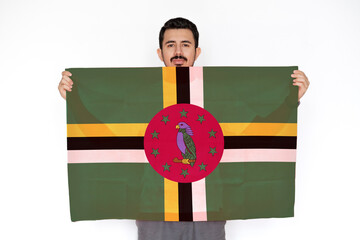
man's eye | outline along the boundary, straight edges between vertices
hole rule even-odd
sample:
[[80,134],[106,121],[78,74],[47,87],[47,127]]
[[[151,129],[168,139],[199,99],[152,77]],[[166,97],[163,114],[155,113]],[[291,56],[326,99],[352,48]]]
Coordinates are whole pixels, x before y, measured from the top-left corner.
[[187,44],[183,44],[184,47],[189,47],[191,45]]
[[167,45],[167,47],[173,47],[174,45],[175,44],[171,44]]

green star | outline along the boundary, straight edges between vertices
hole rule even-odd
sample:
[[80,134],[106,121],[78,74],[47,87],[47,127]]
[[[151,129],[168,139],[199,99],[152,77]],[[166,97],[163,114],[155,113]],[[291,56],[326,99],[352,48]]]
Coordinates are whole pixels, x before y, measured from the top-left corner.
[[182,118],[183,117],[187,117],[187,113],[189,112],[187,112],[183,109],[184,110],[180,112]]
[[164,165],[162,165],[164,169],[165,172],[166,170],[170,172],[169,167],[170,169],[171,165],[168,165],[167,163]]
[[185,179],[186,175],[190,175],[189,174],[187,171],[187,169],[184,170],[182,169],[181,168],[182,172],[180,175],[183,175]]
[[208,152],[212,154],[213,157],[216,152],[217,154],[216,150],[216,147],[212,148],[210,146],[210,152]]
[[213,128],[210,132],[207,132],[210,134],[209,138],[213,137],[216,138],[215,134],[218,132],[214,131],[213,132]]
[[200,121],[201,125],[204,120],[205,122],[204,115],[200,116],[201,115],[198,115],[199,119],[198,117],[197,121]]
[[166,124],[169,120],[170,121],[168,118],[168,116],[163,116],[163,119],[160,121],[162,121]]
[[155,132],[157,131],[155,129],[153,133],[150,134],[152,134],[152,138],[157,138],[158,139],[159,132]]
[[206,166],[208,166],[202,163],[201,165],[197,165],[200,167],[200,172],[202,170],[206,171]]
[[155,155],[155,159],[158,154],[159,154],[158,149],[153,149],[153,152],[151,154]]

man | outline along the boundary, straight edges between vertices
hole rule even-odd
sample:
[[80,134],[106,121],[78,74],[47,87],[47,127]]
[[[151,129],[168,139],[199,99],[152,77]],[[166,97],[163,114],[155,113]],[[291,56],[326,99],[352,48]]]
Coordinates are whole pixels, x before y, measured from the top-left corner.
[[[159,49],[157,49],[157,53],[161,61],[168,67],[188,67],[192,66],[202,51],[198,46],[199,34],[196,25],[184,18],[175,18],[166,22],[160,31],[159,38]],[[211,222],[168,222],[146,221],[136,221],[138,228],[138,232],[139,240],[151,239],[162,240],[162,239],[171,240],[200,240],[204,239],[209,240],[220,240],[225,239],[225,221]],[[309,85],[309,81],[303,72],[295,70],[291,77],[295,78],[292,84],[299,87],[299,100],[305,93]],[[64,71],[60,82],[58,88],[61,95],[65,100],[67,91],[71,91],[73,83],[70,72]]]

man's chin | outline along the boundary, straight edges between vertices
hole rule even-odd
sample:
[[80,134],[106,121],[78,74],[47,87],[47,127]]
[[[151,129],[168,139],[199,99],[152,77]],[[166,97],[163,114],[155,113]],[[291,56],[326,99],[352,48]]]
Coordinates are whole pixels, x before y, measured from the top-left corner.
[[165,64],[166,67],[190,67],[193,65],[189,65],[188,62],[185,62],[180,64],[176,64],[173,62],[172,62],[168,65]]

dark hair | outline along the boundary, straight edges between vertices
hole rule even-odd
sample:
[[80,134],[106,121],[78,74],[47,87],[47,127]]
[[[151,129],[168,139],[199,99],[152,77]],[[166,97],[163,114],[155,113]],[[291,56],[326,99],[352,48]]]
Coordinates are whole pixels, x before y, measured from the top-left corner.
[[195,48],[199,47],[198,46],[199,37],[199,33],[195,24],[188,20],[184,18],[178,17],[179,18],[174,18],[167,21],[161,29],[159,35],[159,45],[161,50],[162,48],[162,43],[164,38],[164,34],[166,30],[171,29],[188,29],[192,31],[194,37],[195,43]]

